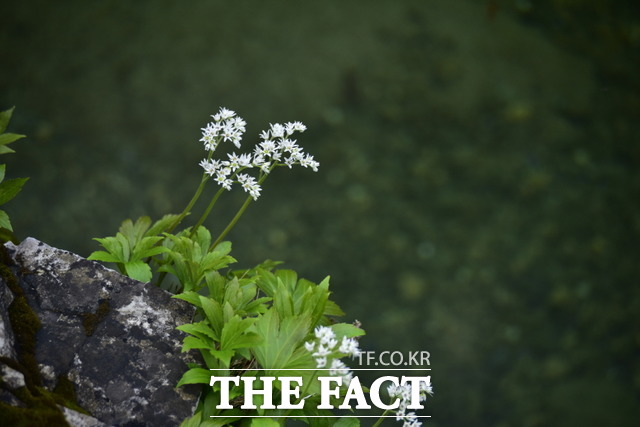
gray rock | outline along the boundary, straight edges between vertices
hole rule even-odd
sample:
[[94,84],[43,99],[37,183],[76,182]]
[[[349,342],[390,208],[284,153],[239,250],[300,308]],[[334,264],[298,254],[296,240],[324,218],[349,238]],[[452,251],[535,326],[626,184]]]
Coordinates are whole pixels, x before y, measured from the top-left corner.
[[[33,238],[27,238],[18,247],[10,243],[5,245],[16,265],[13,269],[32,309],[43,324],[37,335],[35,355],[44,387],[52,391],[62,376],[73,382],[79,405],[95,417],[95,422],[81,417],[74,417],[85,421],[73,425],[129,425],[170,426],[177,425],[192,414],[198,399],[198,387],[174,387],[187,368],[186,363],[197,362],[193,355],[180,352],[183,333],[175,329],[178,325],[190,322],[194,312],[193,307],[183,301],[171,298],[170,294],[154,286],[136,281],[72,253],[51,247]],[[0,325],[0,352],[10,358],[15,357],[15,349],[5,344],[13,341],[12,332],[5,314],[12,293],[0,284]]]

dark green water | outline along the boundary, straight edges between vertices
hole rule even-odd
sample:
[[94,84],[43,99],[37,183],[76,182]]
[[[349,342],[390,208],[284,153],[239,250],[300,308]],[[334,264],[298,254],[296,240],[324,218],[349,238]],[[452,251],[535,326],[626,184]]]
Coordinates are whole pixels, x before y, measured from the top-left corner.
[[[640,14],[633,1],[496,1],[301,2],[25,1],[3,4],[0,37],[0,110],[17,105],[10,131],[29,135],[14,146],[18,153],[3,158],[10,176],[31,176],[23,192],[7,206],[17,232],[84,255],[98,248],[91,238],[112,234],[123,218],[181,211],[200,178],[200,130],[221,105],[235,110],[248,121],[247,147],[270,122],[301,120],[310,128],[298,142],[321,163],[319,172],[279,170],[230,236],[241,268],[272,257],[316,282],[331,274],[335,297],[352,319],[358,318],[369,333],[360,346],[372,350],[429,350],[435,394],[428,407],[432,426],[539,426],[634,425],[640,413],[640,251],[640,100]],[[243,200],[231,193],[208,226],[219,231]]]

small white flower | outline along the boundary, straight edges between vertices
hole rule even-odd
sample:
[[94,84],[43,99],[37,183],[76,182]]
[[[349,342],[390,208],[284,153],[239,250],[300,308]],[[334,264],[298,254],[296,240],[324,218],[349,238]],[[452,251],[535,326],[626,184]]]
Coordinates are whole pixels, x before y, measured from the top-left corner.
[[360,351],[358,346],[358,342],[352,338],[343,337],[339,350],[340,353],[351,355],[355,357],[359,355]]
[[341,375],[346,375],[350,372],[348,368],[342,361],[338,359],[334,359],[331,364],[329,372],[331,376]]
[[251,165],[251,156],[245,152],[238,157],[238,163],[240,166],[241,167],[250,167]]
[[301,166],[305,167],[309,167],[315,172],[317,172],[319,164],[319,163],[312,159],[314,157],[308,154],[304,157],[305,158],[300,160],[300,162]]
[[260,143],[260,154],[264,156],[269,156],[273,157],[273,156],[276,152],[277,147],[274,141],[270,140],[267,140]]
[[261,187],[256,183],[255,178],[246,174],[239,174],[237,177],[238,181],[246,192],[248,192],[256,201],[259,196],[261,191]]
[[232,184],[233,184],[232,180],[227,178],[226,175],[222,174],[223,173],[218,173],[214,179],[214,181],[218,183],[219,185],[227,190],[231,190]]
[[295,131],[302,132],[306,131],[306,129],[307,129],[305,125],[299,121],[295,121],[294,123],[293,121],[293,127]]
[[305,349],[310,352],[313,352],[315,346],[315,342],[313,341],[307,341],[309,342],[305,342],[304,345]]
[[391,398],[398,397],[398,386],[397,386],[393,384],[387,387],[387,391],[389,395]]
[[224,107],[221,107],[218,114],[221,120],[225,120],[231,118],[235,116],[235,112]]
[[238,155],[234,152],[234,153],[227,154],[229,160],[222,163],[224,164],[224,165],[229,167],[233,173],[234,172],[240,168],[240,159]]
[[271,134],[273,138],[279,138],[284,137],[285,129],[285,128],[282,124],[276,123],[270,125],[271,129]]
[[208,161],[204,158],[199,164],[204,170],[207,175],[213,176],[216,172],[217,167],[216,166],[212,161]]
[[289,167],[291,169],[292,167],[296,162],[292,155],[284,160],[284,165]]
[[315,359],[317,368],[323,368],[326,366],[327,362],[327,358],[325,357],[316,357]]
[[[420,389],[422,395],[424,393],[426,394],[433,395],[433,389],[429,379],[429,382],[423,381],[421,381],[420,385]],[[426,400],[426,395],[425,398]]]
[[335,338],[335,334],[331,328],[324,326],[320,326],[316,328],[314,332],[316,337],[320,340],[321,344],[325,344],[330,340]]
[[297,145],[295,140],[287,139],[282,139],[279,144],[279,149],[286,152],[292,153],[295,151],[300,151],[299,147]]
[[318,349],[312,355],[315,357],[324,357],[330,354],[331,352],[329,349],[322,344],[321,343],[318,347]]

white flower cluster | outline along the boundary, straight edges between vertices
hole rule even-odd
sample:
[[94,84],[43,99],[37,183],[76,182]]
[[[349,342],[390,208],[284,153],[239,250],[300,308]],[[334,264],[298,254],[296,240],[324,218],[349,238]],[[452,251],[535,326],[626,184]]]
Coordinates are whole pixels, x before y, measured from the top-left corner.
[[[392,385],[387,388],[387,390],[389,395],[392,399],[399,398],[399,406],[396,412],[396,421],[403,421],[403,427],[420,427],[422,424],[418,419],[414,412],[407,412],[407,406],[411,399],[411,388],[409,384],[398,385],[400,386]],[[433,389],[430,383],[424,382],[420,382],[420,403],[426,400],[428,394],[433,396]]]
[[240,149],[240,142],[245,131],[246,122],[241,118],[236,116],[236,113],[226,108],[222,107],[217,114],[212,115],[214,122],[209,123],[205,128],[202,128],[202,138],[200,139],[204,144],[207,151],[215,151],[220,141],[232,141],[236,147]]
[[330,361],[329,370],[330,376],[342,376],[343,380],[343,384],[349,384],[353,375],[347,366],[339,359],[346,356],[358,356],[360,352],[357,341],[352,338],[343,337],[339,343],[334,332],[331,328],[323,326],[318,326],[314,332],[316,340],[306,342],[304,345],[307,351],[311,352],[316,362],[317,368],[325,368]]
[[[282,124],[271,124],[270,129],[262,131],[260,135],[262,141],[254,147],[253,154],[227,154],[229,160],[216,160],[209,158],[201,161],[199,166],[222,187],[229,191],[235,181],[256,200],[260,196],[261,189],[259,183],[252,177],[238,172],[247,168],[258,168],[264,173],[270,172],[273,167],[282,165],[290,167],[297,164],[317,172],[319,164],[311,155],[304,153],[295,140],[290,138],[295,132],[302,132],[306,131],[306,126],[299,121]],[[240,142],[245,131],[246,122],[233,111],[222,107],[219,112],[211,117],[215,120],[202,129],[202,141],[207,151],[214,152],[221,141],[231,141],[236,147],[240,149]]]

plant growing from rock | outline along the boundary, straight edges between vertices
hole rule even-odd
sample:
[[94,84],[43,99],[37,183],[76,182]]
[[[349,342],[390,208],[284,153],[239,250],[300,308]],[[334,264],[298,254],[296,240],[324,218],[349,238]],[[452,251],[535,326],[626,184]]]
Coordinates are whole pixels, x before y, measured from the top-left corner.
[[[122,273],[141,281],[154,283],[196,307],[194,322],[177,327],[189,335],[183,341],[183,351],[199,349],[206,366],[190,366],[178,384],[204,384],[203,393],[195,415],[184,422],[185,426],[220,425],[251,420],[252,425],[263,426],[282,424],[287,417],[294,417],[311,425],[327,425],[329,411],[316,409],[320,399],[317,378],[320,371],[342,378],[342,395],[353,376],[341,359],[359,352],[356,337],[365,334],[357,325],[334,322],[333,317],[345,315],[336,303],[330,300],[329,277],[318,284],[298,277],[293,270],[276,269],[278,262],[267,261],[253,268],[233,271],[228,267],[236,261],[231,255],[231,243],[223,240],[251,203],[259,198],[263,183],[276,168],[300,166],[317,171],[319,164],[297,144],[294,135],[305,131],[306,127],[299,121],[272,125],[260,133],[260,141],[250,153],[228,153],[225,159],[213,158],[219,145],[228,141],[240,149],[246,123],[231,110],[222,107],[202,132],[201,140],[208,155],[199,163],[203,170],[202,179],[191,200],[181,213],[167,215],[155,222],[147,217],[124,221],[115,236],[96,239],[104,249],[93,253],[88,259],[115,263]],[[216,408],[223,397],[235,402],[243,402],[243,387],[233,385],[224,397],[220,384],[210,385],[212,375],[252,377],[259,380],[286,369],[286,375],[303,377],[303,390],[292,403],[306,402],[304,409]],[[204,224],[222,194],[238,185],[249,195],[224,230],[214,239]],[[180,228],[211,180],[219,187],[194,225]],[[357,419],[350,418],[340,421],[346,425],[357,425]],[[275,381],[274,394],[282,393],[282,383]]]

